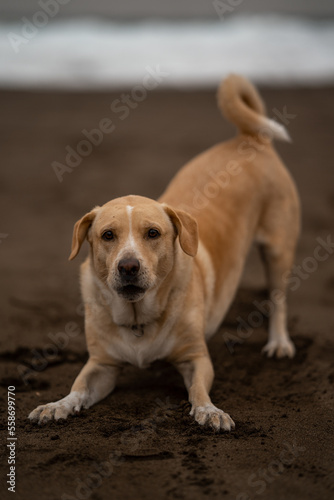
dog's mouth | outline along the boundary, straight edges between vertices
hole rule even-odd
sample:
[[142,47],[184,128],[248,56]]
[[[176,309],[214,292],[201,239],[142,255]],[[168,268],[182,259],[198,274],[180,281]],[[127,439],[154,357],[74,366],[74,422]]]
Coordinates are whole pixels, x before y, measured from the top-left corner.
[[122,297],[127,300],[132,302],[138,300],[143,296],[147,289],[136,285],[130,284],[117,288],[117,293]]

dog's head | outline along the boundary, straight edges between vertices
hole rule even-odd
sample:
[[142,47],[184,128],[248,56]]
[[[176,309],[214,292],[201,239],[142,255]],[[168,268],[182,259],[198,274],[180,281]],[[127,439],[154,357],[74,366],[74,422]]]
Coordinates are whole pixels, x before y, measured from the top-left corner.
[[147,198],[136,196],[129,196],[110,201],[101,207],[97,207],[77,221],[74,227],[71,256],[70,260],[76,257],[85,238],[89,240],[94,269],[99,279],[109,288],[128,301],[135,302],[141,299],[147,291],[159,286],[173,268],[175,257],[175,241],[177,237],[180,246],[184,253],[192,257],[196,255],[198,243],[198,233],[196,220],[184,211],[173,209],[166,205]]

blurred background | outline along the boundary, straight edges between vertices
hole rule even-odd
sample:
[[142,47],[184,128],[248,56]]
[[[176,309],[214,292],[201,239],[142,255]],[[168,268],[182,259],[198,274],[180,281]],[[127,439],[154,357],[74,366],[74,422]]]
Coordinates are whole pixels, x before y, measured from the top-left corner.
[[295,83],[303,85],[331,82],[334,76],[334,33],[333,26],[334,4],[331,0],[288,1],[242,0],[182,1],[158,2],[146,0],[107,1],[71,0],[1,0],[0,47],[1,65],[0,86],[20,88],[105,89],[134,85],[148,66],[159,64],[168,75],[164,80],[162,87],[213,88],[224,74],[233,71],[242,73],[260,83],[286,85]]

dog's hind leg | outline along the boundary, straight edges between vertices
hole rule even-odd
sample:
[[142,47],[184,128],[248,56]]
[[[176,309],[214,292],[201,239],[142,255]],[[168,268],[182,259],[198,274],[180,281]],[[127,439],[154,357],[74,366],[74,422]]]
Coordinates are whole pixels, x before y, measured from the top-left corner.
[[271,211],[268,215],[266,227],[271,229],[265,231],[261,230],[260,249],[265,266],[269,290],[269,337],[267,343],[262,350],[270,357],[275,355],[280,358],[285,356],[293,357],[295,353],[295,348],[293,343],[290,338],[287,327],[287,290],[288,278],[293,264],[296,244],[299,232],[299,208],[298,203],[287,203],[283,206],[271,207]]
[[295,348],[290,338],[287,328],[287,299],[285,278],[288,274],[292,265],[292,261],[285,255],[275,255],[269,247],[262,247],[262,253],[264,257],[269,283],[269,335],[267,343],[262,350],[270,357],[276,354],[277,358],[286,356],[293,357],[295,353]]

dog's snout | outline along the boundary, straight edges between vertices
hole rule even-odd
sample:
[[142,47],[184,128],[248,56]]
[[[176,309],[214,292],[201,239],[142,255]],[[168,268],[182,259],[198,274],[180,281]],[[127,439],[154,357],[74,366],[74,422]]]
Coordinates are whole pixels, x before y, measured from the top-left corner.
[[140,263],[137,259],[133,258],[131,258],[121,259],[118,265],[118,270],[121,276],[125,278],[132,278],[136,277],[139,271],[140,267]]

